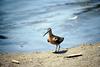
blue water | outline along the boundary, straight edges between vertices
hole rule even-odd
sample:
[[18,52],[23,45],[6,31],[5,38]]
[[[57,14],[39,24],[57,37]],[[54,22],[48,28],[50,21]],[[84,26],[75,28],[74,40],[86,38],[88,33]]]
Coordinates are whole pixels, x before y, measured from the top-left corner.
[[1,0],[0,3],[0,35],[6,36],[8,38],[6,39],[0,39],[0,51],[10,52],[29,51],[34,51],[43,50],[43,51],[47,50],[51,50],[55,49],[55,46],[52,45],[47,42],[47,36],[43,37],[43,34],[47,31],[46,29],[50,27],[53,29],[53,33],[56,35],[64,37],[64,40],[62,44],[61,43],[61,48],[69,48],[75,46],[79,44],[87,43],[91,43],[100,42],[100,1],[98,0]]

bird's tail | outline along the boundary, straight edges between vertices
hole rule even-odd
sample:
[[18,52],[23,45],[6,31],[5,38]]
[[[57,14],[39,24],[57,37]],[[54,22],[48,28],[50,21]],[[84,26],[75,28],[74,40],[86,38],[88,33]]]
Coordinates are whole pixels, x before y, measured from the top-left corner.
[[60,40],[61,40],[61,43],[64,39],[64,38],[63,36]]

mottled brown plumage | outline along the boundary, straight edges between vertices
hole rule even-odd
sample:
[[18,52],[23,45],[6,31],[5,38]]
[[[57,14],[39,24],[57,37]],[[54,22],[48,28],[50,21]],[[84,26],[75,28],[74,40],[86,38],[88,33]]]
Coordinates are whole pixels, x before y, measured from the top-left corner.
[[[44,35],[44,36],[48,33],[49,33],[47,41],[52,44],[55,45],[56,45],[56,49],[55,52],[58,52],[60,49],[60,44],[64,39],[64,37],[60,37],[55,35],[52,33],[52,29],[50,28],[48,28],[48,30]],[[57,49],[58,47],[58,51]]]

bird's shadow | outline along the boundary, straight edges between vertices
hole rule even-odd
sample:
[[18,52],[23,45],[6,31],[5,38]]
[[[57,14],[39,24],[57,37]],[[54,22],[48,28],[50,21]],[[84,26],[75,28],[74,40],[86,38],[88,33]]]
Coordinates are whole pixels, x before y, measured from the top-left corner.
[[52,52],[55,54],[62,54],[67,52],[69,50],[67,49],[65,50],[61,50],[57,52]]

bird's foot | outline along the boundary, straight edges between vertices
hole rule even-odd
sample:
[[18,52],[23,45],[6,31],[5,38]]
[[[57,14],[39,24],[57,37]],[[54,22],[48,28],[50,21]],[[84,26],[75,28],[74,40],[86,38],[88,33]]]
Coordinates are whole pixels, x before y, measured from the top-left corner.
[[57,53],[60,52],[56,50],[54,53]]

